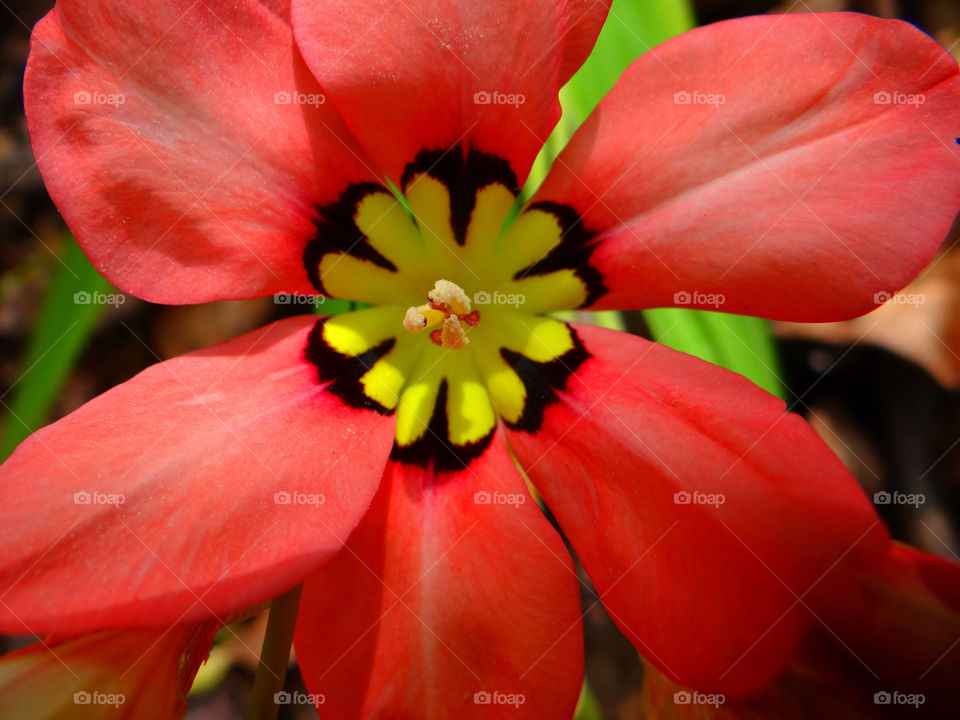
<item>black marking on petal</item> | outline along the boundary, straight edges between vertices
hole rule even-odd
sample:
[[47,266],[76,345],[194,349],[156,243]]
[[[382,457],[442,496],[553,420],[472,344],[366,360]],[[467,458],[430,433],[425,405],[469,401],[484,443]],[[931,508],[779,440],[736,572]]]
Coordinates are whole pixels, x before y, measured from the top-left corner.
[[401,180],[401,187],[404,194],[416,175],[424,173],[447,186],[450,197],[450,222],[455,240],[461,247],[465,244],[467,231],[475,205],[477,192],[492,184],[504,185],[515,197],[519,192],[517,179],[508,161],[497,156],[471,149],[464,158],[462,149],[458,146],[447,150],[421,150],[413,161],[405,167]]
[[384,415],[393,414],[393,409],[387,408],[365,394],[360,378],[378,361],[390,353],[396,342],[395,338],[389,338],[359,355],[353,356],[344,355],[329,345],[323,336],[323,327],[329,318],[321,318],[314,326],[309,334],[304,358],[317,367],[319,382],[328,384],[325,389],[350,407],[361,409],[369,409]]
[[593,234],[586,229],[579,214],[572,207],[552,202],[544,201],[531,204],[526,211],[537,210],[551,214],[556,218],[561,230],[561,242],[543,257],[527,267],[515,273],[513,279],[517,281],[529,276],[547,275],[560,270],[571,269],[586,286],[587,297],[580,307],[589,307],[608,291],[600,272],[590,264],[589,260],[596,246],[593,240]]
[[501,358],[514,370],[526,389],[526,398],[522,415],[516,422],[510,422],[504,419],[504,423],[512,429],[533,433],[537,432],[543,424],[544,413],[547,407],[559,400],[557,392],[565,387],[567,381],[591,356],[583,345],[575,331],[567,325],[574,346],[562,355],[546,362],[539,362],[532,360],[520,353],[504,348],[500,349]]
[[328,295],[320,276],[320,264],[324,255],[332,253],[344,253],[365,261],[392,272],[397,272],[397,267],[370,244],[364,234],[357,225],[355,220],[357,209],[362,201],[371,194],[382,193],[393,197],[391,193],[381,185],[369,181],[352,185],[332,204],[317,207],[317,218],[313,221],[317,232],[304,248],[303,259],[310,281],[321,294]]
[[417,466],[427,470],[433,464],[434,474],[456,472],[466,469],[472,461],[480,457],[490,444],[495,432],[495,427],[484,437],[474,442],[462,445],[453,443],[449,438],[449,426],[447,410],[448,386],[446,378],[440,384],[433,411],[426,431],[422,436],[409,445],[401,446],[394,442],[390,457],[394,461]]

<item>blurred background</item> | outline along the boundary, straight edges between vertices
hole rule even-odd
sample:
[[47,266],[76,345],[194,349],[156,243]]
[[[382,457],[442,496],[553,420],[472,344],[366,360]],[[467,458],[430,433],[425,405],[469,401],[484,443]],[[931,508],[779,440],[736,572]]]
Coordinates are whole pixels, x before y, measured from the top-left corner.
[[[791,408],[805,415],[871,494],[897,491],[924,495],[920,506],[887,504],[877,494],[877,509],[896,537],[925,550],[958,559],[960,507],[960,259],[954,232],[934,262],[904,293],[914,296],[913,302],[891,303],[855,321],[820,325],[711,323],[688,310],[691,324],[701,323],[700,347],[677,345],[744,373],[783,396]],[[156,306],[116,292],[87,264],[48,197],[33,158],[23,113],[21,86],[31,26],[52,7],[52,0],[0,0],[0,251],[0,460],[29,432],[60,417],[155,362],[228,339],[303,308],[275,304],[273,298],[178,307]],[[631,57],[687,27],[754,13],[853,10],[914,22],[960,58],[960,4],[955,0],[816,0],[777,4],[764,0],[696,0],[691,8],[678,0],[615,0],[601,50],[591,59],[594,84],[605,89]],[[593,695],[579,710],[581,718],[635,719],[653,716],[644,702],[642,661],[585,588],[587,676]],[[192,695],[188,719],[242,718],[253,679],[265,623],[262,615],[221,633],[211,661],[204,668]],[[750,339],[771,358],[757,378],[736,357],[729,333]],[[659,340],[657,316],[636,313],[618,319],[634,331]],[[281,708],[281,717],[317,717],[310,708]],[[24,644],[22,639],[0,638],[0,652]],[[286,687],[304,690],[294,664]],[[89,302],[97,292],[111,295],[112,303]],[[580,102],[579,113],[585,114],[594,99]]]

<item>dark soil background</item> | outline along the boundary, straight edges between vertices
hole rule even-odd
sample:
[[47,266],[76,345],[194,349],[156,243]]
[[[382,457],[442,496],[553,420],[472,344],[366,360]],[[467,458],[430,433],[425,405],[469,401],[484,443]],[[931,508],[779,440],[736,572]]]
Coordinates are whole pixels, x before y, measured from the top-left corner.
[[[776,325],[782,365],[794,408],[806,416],[871,493],[884,489],[923,493],[928,501],[918,510],[884,506],[878,507],[895,536],[929,551],[956,558],[960,533],[960,408],[960,253],[953,251],[954,234],[933,266],[910,288],[927,298],[922,306],[885,307],[862,320],[819,326]],[[52,5],[52,1],[0,0],[0,223],[0,400],[22,373],[21,360],[42,297],[54,269],[65,228],[34,165],[22,108],[21,86],[31,27]],[[180,307],[157,306],[131,298],[118,309],[108,309],[54,407],[52,421],[160,359],[222,341],[287,314],[270,299]],[[960,4],[955,0],[813,0],[776,4],[762,0],[700,0],[695,3],[700,23],[769,11],[852,10],[913,21],[960,57]],[[636,653],[597,604],[585,615],[587,675],[609,720],[643,717],[640,700],[642,669]],[[224,633],[217,650],[226,670],[216,688],[192,699],[188,719],[243,718],[263,631],[262,616]],[[288,680],[288,689],[304,688],[294,667]],[[0,651],[15,641],[0,638]],[[303,710],[303,717],[316,717],[312,710]]]

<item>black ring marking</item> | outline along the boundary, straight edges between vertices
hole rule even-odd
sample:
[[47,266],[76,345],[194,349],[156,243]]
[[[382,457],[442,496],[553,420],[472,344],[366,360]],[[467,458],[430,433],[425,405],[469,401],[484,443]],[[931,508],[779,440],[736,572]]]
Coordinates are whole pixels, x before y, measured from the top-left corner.
[[355,356],[344,355],[329,345],[323,337],[323,327],[329,318],[322,318],[311,328],[305,350],[305,358],[317,368],[319,382],[328,383],[325,389],[350,407],[361,409],[369,409],[384,415],[391,415],[395,410],[385,407],[365,394],[360,379],[376,362],[388,355],[396,343],[396,339],[391,337],[360,354]]
[[314,222],[316,233],[306,246],[303,253],[303,259],[310,281],[319,292],[329,296],[323,285],[320,273],[320,264],[324,255],[332,253],[343,253],[371,263],[391,272],[397,272],[397,267],[371,245],[356,223],[355,216],[360,203],[371,194],[382,193],[392,198],[393,194],[381,185],[369,181],[352,185],[334,203],[316,208],[318,215]]
[[461,148],[457,146],[448,150],[421,150],[413,161],[405,167],[401,180],[401,187],[405,195],[414,177],[422,172],[447,186],[450,197],[450,221],[455,241],[461,246],[465,244],[467,231],[475,205],[477,192],[492,184],[501,184],[516,197],[520,193],[517,179],[507,160],[494,155],[470,149],[465,158]]
[[587,293],[587,297],[580,307],[589,307],[608,291],[600,272],[588,262],[596,246],[593,242],[593,234],[586,229],[579,214],[569,206],[547,201],[542,201],[530,205],[525,211],[538,210],[551,214],[555,217],[561,229],[560,243],[542,258],[514,274],[513,280],[518,281],[527,276],[540,276],[566,269],[572,270],[585,286]]
[[591,356],[584,346],[573,328],[567,325],[574,346],[562,355],[545,362],[537,362],[521,354],[506,348],[500,348],[500,355],[519,377],[526,390],[526,397],[521,417],[515,422],[507,421],[504,417],[504,423],[511,429],[534,433],[542,427],[545,411],[550,405],[559,401],[557,391],[564,389],[567,381]]
[[423,435],[408,446],[399,446],[395,440],[390,456],[391,460],[428,469],[432,462],[435,473],[457,472],[467,468],[472,461],[481,456],[490,444],[496,430],[496,426],[485,436],[474,442],[462,445],[456,444],[449,440],[449,426],[447,410],[448,387],[447,380],[443,379],[440,384],[433,410],[427,429]]

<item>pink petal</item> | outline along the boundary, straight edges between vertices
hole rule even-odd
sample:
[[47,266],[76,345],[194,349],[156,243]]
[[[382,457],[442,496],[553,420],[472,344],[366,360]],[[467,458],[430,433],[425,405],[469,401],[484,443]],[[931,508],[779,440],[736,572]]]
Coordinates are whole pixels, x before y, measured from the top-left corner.
[[574,566],[561,540],[528,494],[498,434],[485,454],[462,472],[436,476],[409,465],[390,464],[375,503],[341,554],[305,583],[294,646],[309,690],[318,697],[317,708],[324,717],[400,718],[571,717],[580,687],[583,654],[579,599]]
[[600,271],[609,290],[594,307],[627,308],[681,305],[800,321],[833,321],[866,313],[903,286],[925,266],[946,235],[960,205],[960,86],[956,62],[930,38],[906,23],[853,14],[802,14],[744,18],[698,29],[659,46],[632,65],[563,152],[535,200],[572,204],[588,229],[599,234],[591,262]]
[[393,419],[370,411],[348,408],[319,384],[316,368],[303,358],[308,333],[317,319],[309,316],[284,320],[231,341],[156,365],[29,437],[0,468],[0,630],[13,633],[53,631],[79,633],[115,626],[165,625],[227,613],[261,602],[295,585],[340,548],[369,505],[379,483],[392,441]]

